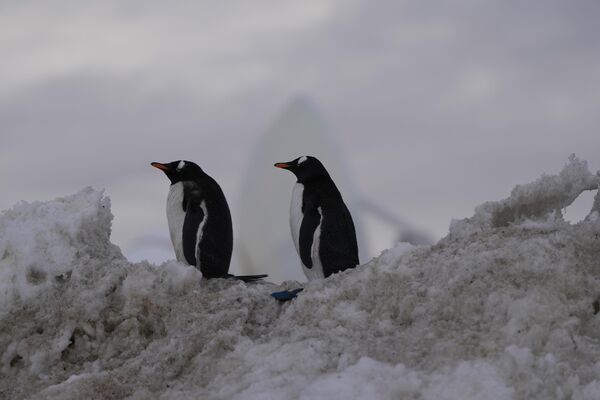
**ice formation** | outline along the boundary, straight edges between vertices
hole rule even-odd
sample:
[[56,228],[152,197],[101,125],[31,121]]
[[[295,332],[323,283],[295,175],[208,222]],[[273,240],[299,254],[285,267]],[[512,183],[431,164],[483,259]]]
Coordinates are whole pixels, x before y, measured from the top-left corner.
[[[586,162],[571,155],[568,163],[558,175],[551,176],[545,175],[533,183],[518,185],[514,188],[509,198],[496,202],[487,202],[476,208],[474,216],[466,220],[453,222],[450,229],[456,232],[463,228],[471,232],[493,228],[508,226],[509,224],[521,222],[525,219],[541,219],[551,217],[553,212],[560,219],[562,215],[561,210],[571,204],[583,191],[598,189],[600,182],[600,171],[595,175],[589,172]],[[600,195],[598,195],[590,215],[600,209]]]
[[20,203],[0,216],[0,398],[72,399],[95,398],[128,399],[396,399],[598,399],[600,390],[600,194],[596,198],[589,217],[574,225],[561,220],[560,213],[582,190],[598,189],[599,176],[589,173],[586,163],[572,157],[561,173],[516,188],[508,199],[479,206],[472,218],[453,222],[449,235],[431,247],[417,247],[401,244],[354,270],[307,283],[296,300],[281,305],[268,294],[277,289],[296,287],[295,282],[251,284],[222,280],[203,281],[195,269],[173,261],[159,266],[128,262],[109,240],[111,218],[109,199],[91,188],[53,202]]

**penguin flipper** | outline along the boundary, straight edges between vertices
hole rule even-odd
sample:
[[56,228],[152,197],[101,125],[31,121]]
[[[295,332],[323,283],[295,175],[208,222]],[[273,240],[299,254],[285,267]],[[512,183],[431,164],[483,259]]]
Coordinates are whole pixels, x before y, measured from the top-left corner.
[[330,275],[359,265],[358,248],[354,224],[350,212],[344,204],[342,212],[325,221],[329,225],[321,231],[321,241],[319,250],[325,278]]
[[201,206],[201,203],[195,199],[188,199],[185,205],[186,211],[183,227],[182,238],[182,245],[185,259],[190,265],[197,266],[196,251],[198,236],[198,230],[205,217],[205,214]]
[[313,265],[311,256],[314,234],[321,221],[321,216],[315,204],[305,204],[303,220],[301,224],[299,237],[300,257],[303,264],[308,268],[312,268]]
[[291,300],[294,298],[296,298],[298,293],[303,290],[303,288],[299,288],[290,291],[288,290],[277,292],[271,293],[271,296],[281,302],[283,302]]

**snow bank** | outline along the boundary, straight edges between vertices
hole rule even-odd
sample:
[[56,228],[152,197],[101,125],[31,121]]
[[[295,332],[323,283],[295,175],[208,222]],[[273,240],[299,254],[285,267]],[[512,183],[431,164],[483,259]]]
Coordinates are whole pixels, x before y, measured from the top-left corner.
[[[44,203],[22,203],[0,215],[0,398],[80,399],[85,398],[146,399],[332,399],[365,398],[478,399],[547,398],[598,399],[600,390],[600,226],[598,196],[589,217],[574,226],[562,220],[557,212],[584,190],[598,187],[598,177],[589,173],[586,164],[573,157],[560,174],[517,187],[508,199],[478,207],[473,218],[453,222],[450,234],[432,247],[416,248],[402,244],[354,270],[307,283],[297,300],[281,305],[268,295],[278,287],[268,283],[252,284],[222,280],[202,281],[196,269],[172,261],[156,267],[147,263],[130,264],[109,241],[111,215],[107,198],[88,188],[75,195]],[[282,287],[297,287],[295,282],[285,282]]]
[[[558,175],[550,176],[544,175],[535,182],[523,185],[517,185],[513,190],[509,198],[496,202],[487,202],[477,207],[473,217],[462,221],[454,221],[451,225],[451,232],[456,233],[461,230],[465,230],[469,233],[485,229],[508,226],[510,224],[521,222],[525,219],[537,219],[550,217],[550,213],[554,213],[553,217],[562,218],[561,210],[571,204],[583,191],[598,189],[600,185],[600,170],[595,176],[589,172],[586,161],[579,160],[575,155],[570,155],[568,163]],[[600,195],[598,195],[590,214],[600,212]]]

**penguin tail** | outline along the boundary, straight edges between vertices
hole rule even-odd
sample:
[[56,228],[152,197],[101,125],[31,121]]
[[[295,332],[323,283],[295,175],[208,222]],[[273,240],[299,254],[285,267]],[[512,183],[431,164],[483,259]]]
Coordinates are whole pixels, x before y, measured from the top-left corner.
[[269,276],[266,274],[261,274],[259,275],[250,275],[232,276],[236,279],[241,280],[245,282],[253,282],[261,280]]
[[299,288],[289,291],[288,290],[277,292],[271,293],[271,296],[281,302],[284,302],[292,300],[294,298],[296,298],[298,293],[303,290],[303,288]]

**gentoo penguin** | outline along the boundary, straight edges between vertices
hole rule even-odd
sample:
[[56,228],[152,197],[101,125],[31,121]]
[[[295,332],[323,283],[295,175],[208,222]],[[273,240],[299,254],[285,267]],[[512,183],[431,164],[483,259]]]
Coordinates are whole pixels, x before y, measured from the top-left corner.
[[[170,188],[167,200],[167,217],[171,239],[177,260],[194,266],[200,270],[205,278],[225,278],[234,277],[228,273],[232,253],[233,243],[232,223],[230,211],[224,195],[218,183],[208,175],[196,164],[190,161],[180,160],[165,164],[152,161],[151,165],[163,171],[171,182]],[[236,276],[243,281],[251,281],[263,278],[268,275]]]
[[290,226],[293,240],[305,274],[309,280],[326,277],[332,274],[359,265],[357,240],[353,221],[350,213],[344,202],[340,193],[324,166],[317,158],[310,156],[303,156],[289,162],[276,163],[275,167],[286,169],[295,174],[297,181],[293,189],[290,210]]

